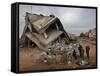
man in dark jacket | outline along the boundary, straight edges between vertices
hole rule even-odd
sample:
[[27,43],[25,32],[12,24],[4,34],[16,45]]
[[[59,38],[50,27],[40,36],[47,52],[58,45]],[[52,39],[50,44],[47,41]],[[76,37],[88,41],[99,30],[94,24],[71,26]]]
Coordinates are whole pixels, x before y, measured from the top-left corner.
[[82,45],[79,44],[79,45],[78,49],[80,54],[80,57],[83,61],[84,57],[84,50],[82,46]]
[[86,54],[89,61],[89,55],[90,47],[88,45],[84,48],[86,49]]
[[76,61],[77,58],[76,51],[74,49],[73,54],[73,56]]

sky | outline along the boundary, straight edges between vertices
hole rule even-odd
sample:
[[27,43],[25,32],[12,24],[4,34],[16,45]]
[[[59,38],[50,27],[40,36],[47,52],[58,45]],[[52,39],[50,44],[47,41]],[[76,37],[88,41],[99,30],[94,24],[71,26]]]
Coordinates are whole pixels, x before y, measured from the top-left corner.
[[29,5],[20,5],[19,8],[19,37],[21,37],[25,24],[25,13],[27,12],[35,14],[42,14],[48,16],[51,14],[52,14],[59,18],[61,22],[62,23],[64,28],[66,31],[67,32],[72,33],[78,35],[82,32],[86,32],[90,29],[95,28],[96,24],[96,11],[95,9],[83,8],[78,8],[74,7],[76,8],[70,7],[61,7],[49,6]]

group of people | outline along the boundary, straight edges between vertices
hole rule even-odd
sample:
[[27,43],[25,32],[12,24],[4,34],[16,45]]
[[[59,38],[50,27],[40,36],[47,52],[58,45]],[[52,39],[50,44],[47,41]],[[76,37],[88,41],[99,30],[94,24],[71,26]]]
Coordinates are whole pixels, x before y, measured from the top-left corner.
[[[83,45],[79,45],[78,49],[80,54],[81,59],[84,59],[84,50],[82,46]],[[90,47],[88,45],[86,46],[85,47],[87,58],[89,60],[90,55],[89,57]]]
[[[73,61],[77,61],[81,63],[82,65],[85,64],[86,61],[88,62],[86,64],[89,63],[90,55],[90,46],[88,45],[85,46],[79,43],[73,44],[71,43],[68,47],[67,51],[71,53],[69,54],[67,53],[68,58],[66,58],[70,60],[68,61],[72,61],[73,58]],[[85,54],[86,52],[86,56]],[[68,50],[69,49],[71,50]],[[71,60],[71,58],[72,58],[72,59]]]
[[[89,45],[86,45],[84,50],[83,46],[80,44],[74,44],[72,43],[68,45],[60,45],[60,44],[55,47],[55,49],[53,48],[48,48],[48,51],[46,52],[41,53],[41,62],[49,64],[56,63],[66,63],[70,64],[71,63],[76,63],[74,62],[79,59],[82,61],[79,63],[83,64],[85,55],[84,54],[86,50],[86,54],[88,61],[90,59],[89,52],[90,52],[90,48]],[[58,46],[60,47],[57,47]]]
[[[80,62],[81,60],[80,64],[83,65],[88,64],[89,63],[90,55],[90,46],[88,45],[86,45],[84,49],[83,47],[80,43],[78,47]],[[76,60],[78,57],[76,54],[75,50],[74,49],[73,55]],[[88,61],[86,63],[85,59],[86,61],[85,56],[84,54],[86,53],[86,56]]]

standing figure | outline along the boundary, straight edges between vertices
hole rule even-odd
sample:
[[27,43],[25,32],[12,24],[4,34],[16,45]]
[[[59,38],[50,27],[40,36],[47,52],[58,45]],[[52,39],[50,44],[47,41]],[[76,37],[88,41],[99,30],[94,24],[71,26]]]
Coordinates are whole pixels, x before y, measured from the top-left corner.
[[84,48],[86,49],[86,54],[89,61],[89,55],[90,47],[88,45]]
[[80,57],[83,61],[84,57],[84,50],[82,46],[82,45],[79,44],[78,50],[79,50]]
[[74,49],[73,54],[73,56],[76,61],[77,58],[76,51]]

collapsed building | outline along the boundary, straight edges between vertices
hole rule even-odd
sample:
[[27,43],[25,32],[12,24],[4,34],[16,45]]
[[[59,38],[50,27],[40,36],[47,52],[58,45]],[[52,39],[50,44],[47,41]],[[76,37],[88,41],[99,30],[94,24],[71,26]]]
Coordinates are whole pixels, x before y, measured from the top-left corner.
[[[74,34],[68,33],[65,31],[61,22],[59,19],[60,18],[55,17],[54,15],[46,16],[35,14],[27,13],[26,11],[25,22],[25,26],[21,37],[19,42],[20,44],[19,43],[20,48],[26,47],[30,48],[30,47],[34,48],[32,47],[37,47],[42,50],[43,50],[41,54],[39,56],[40,62],[48,64],[57,63],[57,64],[60,63],[65,63],[67,62],[69,64],[74,63],[76,59],[75,58],[77,52],[76,51],[75,47],[78,48],[77,45],[78,44],[71,44],[71,41],[74,40],[75,42],[76,38]],[[83,61],[82,64],[83,66]]]
[[56,42],[54,41],[57,41],[61,43],[68,44],[70,43],[70,39],[67,33],[64,29],[62,24],[59,19],[60,18],[55,17],[54,15],[46,16],[35,14],[27,13],[26,11],[25,22],[25,26],[21,37],[19,43],[20,41],[20,47],[32,47],[36,46],[42,50],[44,50],[44,51],[53,46],[51,45]]

